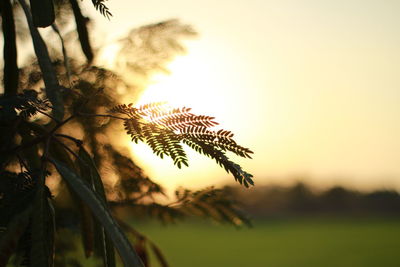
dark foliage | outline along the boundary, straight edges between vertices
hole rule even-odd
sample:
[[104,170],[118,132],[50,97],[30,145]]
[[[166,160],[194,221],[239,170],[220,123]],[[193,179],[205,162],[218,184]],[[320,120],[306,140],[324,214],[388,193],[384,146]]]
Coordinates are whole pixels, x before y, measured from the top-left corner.
[[111,113],[118,113],[124,115],[124,125],[127,132],[131,137],[134,142],[142,141],[148,144],[152,149],[154,153],[162,158],[165,156],[170,156],[179,169],[183,165],[188,166],[187,157],[180,143],[186,144],[197,152],[205,155],[213,159],[230,174],[231,172],[237,182],[246,186],[253,185],[252,175],[246,172],[237,164],[229,160],[224,151],[229,151],[239,156],[250,158],[252,151],[237,144],[233,139],[233,133],[222,129],[217,131],[209,129],[217,124],[212,117],[201,115],[197,115],[190,113],[190,108],[179,108],[169,109],[163,106],[162,103],[152,103],[136,108],[131,105],[119,105],[111,109]]
[[108,7],[104,4],[105,0],[92,0],[92,2],[94,6],[101,14],[109,19],[112,15]]

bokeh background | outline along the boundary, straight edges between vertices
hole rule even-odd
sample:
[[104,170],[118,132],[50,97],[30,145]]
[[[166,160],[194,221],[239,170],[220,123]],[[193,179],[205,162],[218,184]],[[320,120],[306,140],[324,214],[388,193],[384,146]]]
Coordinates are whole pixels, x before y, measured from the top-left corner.
[[120,141],[150,177],[164,186],[170,193],[179,186],[196,189],[211,185],[225,188],[242,205],[242,209],[252,219],[253,227],[238,229],[202,221],[192,221],[163,227],[157,222],[131,220],[132,224],[160,246],[172,266],[399,266],[400,227],[400,138],[400,30],[400,1],[356,0],[343,1],[293,0],[276,1],[262,0],[209,1],[155,0],[122,2],[117,0],[106,2],[114,16],[108,20],[96,12],[89,1],[82,2],[88,15],[93,19],[93,43],[104,44],[96,63],[118,71],[115,41],[125,35],[133,28],[174,18],[193,26],[199,35],[185,42],[186,52],[168,65],[169,73],[158,73],[152,76],[144,91],[139,95],[126,96],[121,102],[140,104],[167,100],[171,105],[192,107],[194,111],[216,117],[223,128],[233,131],[239,143],[255,151],[253,160],[234,158],[239,164],[254,175],[256,186],[249,189],[236,187],[230,176],[210,160],[189,152],[190,168],[178,169],[167,159],[162,161],[144,145],[131,144],[128,137]]
[[[215,116],[222,126],[235,132],[239,142],[254,149],[254,160],[239,162],[256,176],[257,185],[274,182],[289,184],[300,177],[318,187],[339,184],[359,189],[390,188],[399,189],[400,185],[400,140],[399,76],[400,54],[400,19],[397,15],[400,5],[399,1],[319,1],[315,0],[293,1],[182,1],[178,0],[162,1],[151,1],[120,3],[114,0],[108,3],[115,17],[109,21],[88,8],[93,14],[100,38],[110,43],[125,33],[131,28],[172,18],[177,18],[193,27],[199,33],[197,38],[186,42],[187,52],[185,56],[179,57],[169,65],[170,75],[155,75],[152,83],[139,99],[139,103],[161,100],[166,100],[175,105],[184,105],[192,107],[197,111]],[[231,179],[222,170],[200,157],[193,157],[190,169],[178,170],[168,162],[160,160],[149,151],[141,147],[133,146],[133,150],[152,177],[172,187],[183,184],[202,186],[212,183],[228,183]],[[112,64],[113,52],[111,45],[103,51],[104,65]]]

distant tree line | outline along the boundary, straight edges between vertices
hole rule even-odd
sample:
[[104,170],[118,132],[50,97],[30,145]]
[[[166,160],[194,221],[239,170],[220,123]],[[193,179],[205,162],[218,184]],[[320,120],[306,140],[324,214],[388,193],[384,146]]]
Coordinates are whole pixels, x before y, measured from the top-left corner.
[[240,202],[243,209],[253,218],[261,218],[285,216],[304,216],[313,215],[320,216],[328,215],[351,216],[400,216],[400,194],[393,190],[378,190],[371,192],[362,192],[349,189],[339,186],[332,187],[323,191],[319,190],[315,190],[310,186],[303,183],[298,183],[288,187],[278,186],[274,185],[264,186],[258,186],[249,190],[242,191],[235,187],[227,187],[226,190],[229,190],[235,199]]

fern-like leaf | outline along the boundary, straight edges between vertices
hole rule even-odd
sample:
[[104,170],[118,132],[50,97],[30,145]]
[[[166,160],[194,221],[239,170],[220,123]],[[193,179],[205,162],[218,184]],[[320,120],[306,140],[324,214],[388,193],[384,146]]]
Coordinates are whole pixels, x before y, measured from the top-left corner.
[[253,175],[244,171],[239,164],[237,164],[232,161],[225,155],[224,151],[222,151],[216,147],[212,145],[203,142],[194,138],[189,139],[184,139],[183,142],[196,151],[209,157],[214,160],[229,173],[230,173],[234,176],[235,180],[244,185],[245,187],[249,187],[249,185],[255,185],[252,179]]
[[131,136],[133,142],[137,143],[140,141],[147,143],[156,155],[162,158],[165,156],[171,157],[176,165],[180,168],[184,165],[188,166],[188,162],[186,154],[182,147],[181,143],[186,144],[197,152],[205,155],[213,159],[229,173],[233,175],[235,180],[247,187],[254,184],[252,179],[252,175],[246,172],[237,164],[232,161],[226,156],[225,152],[231,152],[241,157],[250,158],[253,152],[249,149],[237,144],[233,138],[234,134],[230,131],[222,129],[217,130],[211,129],[218,124],[213,116],[197,115],[190,112],[191,109],[186,107],[169,109],[162,102],[158,103],[151,103],[135,108],[132,104],[126,105],[119,105],[111,109],[110,112],[121,114],[125,116],[124,124],[126,132]]
[[214,187],[210,187],[196,191],[192,191],[181,188],[175,191],[175,193],[177,200],[173,206],[177,209],[188,215],[194,215],[211,218],[219,222],[228,223],[232,224],[236,226],[244,225],[251,226],[250,222],[236,207],[236,203],[231,200],[227,197],[226,190],[216,189]]
[[108,7],[107,7],[104,2],[107,0],[92,0],[92,2],[94,6],[102,15],[108,19],[110,19],[111,16],[112,18],[112,13],[110,12]]
[[15,96],[0,99],[0,110],[5,108],[15,110],[17,110],[22,117],[27,118],[31,117],[37,114],[38,111],[45,111],[51,109],[51,105],[48,99],[39,98],[39,93],[34,90],[23,90],[23,92]]

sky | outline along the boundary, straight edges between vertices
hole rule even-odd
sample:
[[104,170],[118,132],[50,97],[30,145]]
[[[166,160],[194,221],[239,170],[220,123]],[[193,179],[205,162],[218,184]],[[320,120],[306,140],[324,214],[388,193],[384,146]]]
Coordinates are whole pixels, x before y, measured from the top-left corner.
[[[154,81],[139,101],[141,103],[166,100],[173,104],[189,106],[201,113],[215,116],[221,127],[233,131],[239,144],[251,148],[255,153],[252,160],[233,157],[244,169],[253,174],[256,184],[280,183],[288,184],[300,179],[317,186],[329,186],[339,184],[359,189],[392,188],[400,190],[400,18],[400,1],[358,0],[325,1],[321,0],[245,0],[191,1],[175,0],[120,1],[115,0],[106,2],[114,16],[109,22],[89,7],[91,16],[96,18],[99,32],[111,40],[121,36],[132,28],[168,19],[175,18],[193,26],[199,34],[198,38],[186,42],[188,53],[170,64],[171,76],[154,76]],[[157,159],[145,145],[129,145],[137,159],[151,177],[170,188],[181,185],[195,188],[232,182],[233,178],[211,160],[190,153],[190,168],[178,170],[169,159]]]

